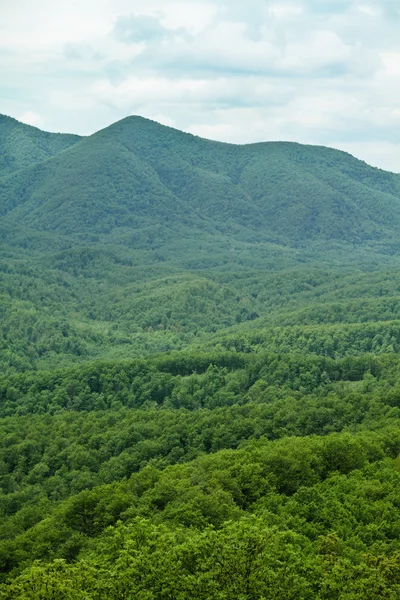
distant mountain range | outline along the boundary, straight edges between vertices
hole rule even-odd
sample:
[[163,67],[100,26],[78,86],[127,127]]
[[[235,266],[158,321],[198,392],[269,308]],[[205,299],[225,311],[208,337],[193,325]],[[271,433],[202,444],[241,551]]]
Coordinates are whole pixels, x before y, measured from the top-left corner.
[[400,176],[373,168],[346,153],[327,148],[277,142],[238,146],[205,140],[140,117],[128,117],[88,137],[47,133],[4,116],[0,118],[0,264],[0,314],[4,315],[0,338],[0,368],[10,371],[58,366],[99,356],[127,357],[181,348],[199,337],[234,327],[263,327],[273,325],[376,321],[399,317],[397,271],[400,264]]
[[9,230],[23,226],[33,232],[43,231],[86,241],[112,241],[124,246],[146,246],[145,232],[167,251],[174,251],[176,237],[193,239],[193,249],[210,237],[232,247],[235,243],[258,246],[272,244],[281,248],[307,247],[319,253],[321,244],[339,242],[393,254],[397,249],[397,238],[400,231],[400,176],[371,167],[346,153],[324,147],[306,146],[295,143],[272,142],[239,146],[205,140],[140,117],[128,117],[88,137],[82,138],[73,135],[46,133],[3,116],[0,120],[0,226]]

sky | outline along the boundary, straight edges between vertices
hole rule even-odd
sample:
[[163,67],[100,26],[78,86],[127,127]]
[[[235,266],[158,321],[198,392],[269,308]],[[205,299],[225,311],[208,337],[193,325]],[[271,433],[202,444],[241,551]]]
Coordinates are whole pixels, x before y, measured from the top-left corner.
[[128,115],[140,115],[206,138],[235,143],[282,140],[330,146],[345,150],[375,166],[400,173],[400,0],[62,0],[0,0],[0,112],[45,130],[88,135]]

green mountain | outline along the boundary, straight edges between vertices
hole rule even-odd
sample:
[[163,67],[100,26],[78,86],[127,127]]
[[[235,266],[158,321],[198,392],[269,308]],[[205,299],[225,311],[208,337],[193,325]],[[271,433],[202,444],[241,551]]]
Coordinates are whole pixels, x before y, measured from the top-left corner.
[[278,142],[238,146],[205,140],[138,117],[128,117],[89,137],[47,133],[0,116],[0,600],[143,599],[261,600],[266,599],[370,600],[400,598],[400,388],[397,381],[400,367],[400,176],[375,169],[345,153],[333,149]]
[[0,115],[0,177],[30,166],[52,157],[73,145],[79,141],[82,137],[75,135],[47,133],[38,129],[38,128],[23,124],[12,118],[4,115]]
[[[333,240],[361,245],[395,242],[400,222],[400,177],[372,168],[344,153],[334,150],[288,143],[271,143],[237,146],[207,141],[138,117],[129,117],[81,141],[67,137],[48,137],[47,155],[54,154],[52,158],[19,171],[1,181],[0,198],[1,211],[7,225],[20,224],[36,229],[83,237],[125,234],[127,228],[135,231],[157,226],[175,231],[217,234],[253,244],[270,242],[286,246]],[[19,151],[18,141],[12,142],[15,149],[8,154],[18,156],[14,162],[21,164],[26,156]],[[36,139],[24,126],[22,132],[38,146],[42,139]],[[61,154],[57,149],[68,146]]]

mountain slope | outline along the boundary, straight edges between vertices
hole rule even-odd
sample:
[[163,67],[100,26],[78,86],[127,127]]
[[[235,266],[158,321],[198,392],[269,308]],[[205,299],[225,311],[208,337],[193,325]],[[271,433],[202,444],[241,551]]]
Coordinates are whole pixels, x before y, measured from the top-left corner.
[[375,169],[342,152],[326,148],[304,146],[290,143],[271,143],[237,146],[204,140],[138,117],[131,117],[117,123],[75,144],[64,152],[47,161],[20,171],[0,182],[0,210],[8,227],[21,224],[35,229],[87,236],[94,233],[107,234],[116,229],[128,228],[135,229],[158,225],[165,229],[179,223],[181,232],[193,229],[226,235],[247,242],[270,242],[291,246],[335,240],[363,246],[371,242],[376,245],[383,240],[392,248],[400,229],[400,176]]
[[370,600],[400,597],[400,311],[399,176],[374,169],[342,152],[286,142],[237,146],[208,141],[136,117],[123,120],[85,139],[55,136],[3,119],[6,174],[0,177],[0,592],[1,600],[158,598],[313,600]]
[[[139,117],[129,117],[87,138],[54,136],[3,117],[3,131],[15,132],[28,138],[9,135],[9,154],[33,163],[0,179],[0,280],[3,289],[0,304],[3,321],[0,331],[0,367],[6,372],[61,366],[99,357],[127,358],[187,347],[197,335],[202,345],[210,335],[234,326],[250,334],[260,328],[283,325],[398,320],[398,295],[400,176],[374,169],[341,151],[289,143],[270,143],[241,146],[208,141]],[[360,287],[360,276],[377,283]],[[391,280],[388,300],[384,297],[388,276]],[[377,271],[376,276],[362,276],[362,270]],[[37,162],[43,156],[43,140],[47,140],[45,161]]]
[[23,124],[12,118],[4,115],[0,115],[0,177],[29,166],[51,157],[78,142],[81,138],[80,136],[68,134],[60,134],[45,132],[35,127]]

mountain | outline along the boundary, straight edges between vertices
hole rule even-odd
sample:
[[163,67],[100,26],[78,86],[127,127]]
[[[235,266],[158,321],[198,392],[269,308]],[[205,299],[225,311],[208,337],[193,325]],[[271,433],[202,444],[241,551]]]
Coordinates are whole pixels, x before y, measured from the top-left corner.
[[163,598],[314,600],[370,600],[400,597],[400,387],[397,380],[400,368],[400,176],[375,169],[345,153],[333,149],[278,142],[239,146],[205,140],[139,117],[129,117],[87,137],[47,133],[0,116],[0,596],[1,600]]
[[[42,134],[42,138],[23,127],[22,132],[39,148],[36,163],[0,180],[0,204],[3,223],[9,227],[23,225],[35,230],[53,232],[88,239],[95,234],[104,242],[108,235],[127,235],[127,229],[137,233],[146,228],[161,228],[164,236],[169,229],[184,237],[209,234],[252,244],[272,243],[287,247],[338,241],[362,247],[397,247],[397,237],[400,226],[400,176],[375,169],[340,151],[289,143],[269,143],[238,146],[204,140],[138,117],[129,117],[85,139]],[[17,135],[8,152],[20,166],[28,158],[20,150]],[[43,152],[52,157],[42,162]]]
[[87,138],[42,132],[4,116],[0,120],[0,138],[10,163],[24,167],[0,177],[0,274],[3,290],[3,325],[0,334],[0,363],[6,372],[79,362],[100,356],[128,357],[186,347],[197,337],[232,328],[259,328],[301,324],[376,321],[397,315],[399,248],[400,176],[375,169],[345,153],[326,148],[279,142],[238,146],[205,140],[139,117],[129,117]]
[[38,128],[23,124],[12,118],[4,115],[0,115],[0,177],[40,162],[47,159],[68,148],[79,141],[82,137],[75,135],[50,133],[42,131]]

